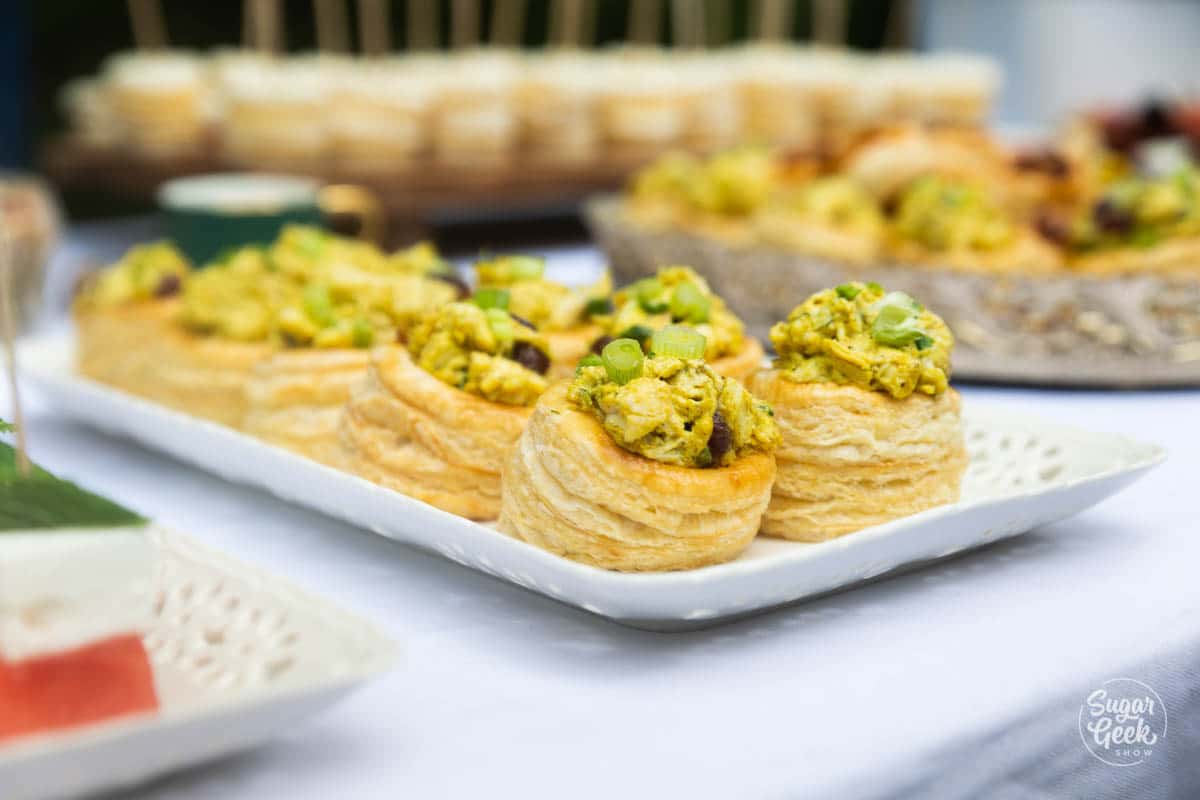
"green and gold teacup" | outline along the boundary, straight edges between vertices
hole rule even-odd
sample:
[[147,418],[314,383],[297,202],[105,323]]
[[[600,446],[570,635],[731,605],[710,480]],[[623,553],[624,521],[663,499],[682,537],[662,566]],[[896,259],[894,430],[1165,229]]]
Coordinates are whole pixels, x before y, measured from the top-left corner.
[[377,242],[381,241],[383,218],[379,204],[367,189],[348,185],[323,185],[313,179],[295,176],[239,173],[221,173],[174,179],[163,184],[157,196],[167,235],[195,265],[204,265],[229,249],[253,244],[266,245],[274,241],[285,224],[326,225],[333,216],[359,218],[358,235]]

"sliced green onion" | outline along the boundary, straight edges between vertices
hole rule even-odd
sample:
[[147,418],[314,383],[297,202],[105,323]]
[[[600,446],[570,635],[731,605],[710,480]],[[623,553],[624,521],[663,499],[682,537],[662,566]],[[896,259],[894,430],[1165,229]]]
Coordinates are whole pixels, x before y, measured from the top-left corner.
[[489,308],[485,310],[486,317],[489,327],[494,335],[502,342],[512,341],[515,336],[514,322],[508,312],[502,309],[496,308]]
[[635,324],[618,334],[617,338],[622,338],[633,339],[642,342],[646,342],[653,335],[653,330],[645,325]]
[[891,292],[876,305],[877,315],[871,324],[871,335],[876,342],[887,346],[900,347],[913,343],[926,334],[918,325],[919,311],[911,297],[901,292]]
[[703,359],[706,347],[706,338],[701,334],[693,329],[677,325],[669,325],[654,333],[650,340],[650,351],[653,356],[673,357],[683,359]]
[[655,278],[648,278],[638,281],[634,286],[636,299],[640,308],[644,311],[651,314],[662,313],[668,309],[668,303],[661,298],[665,287]]
[[877,292],[883,292],[884,290],[882,286],[879,283],[872,281],[866,283],[866,287],[871,290]]
[[334,315],[332,298],[327,287],[319,284],[313,284],[306,287],[303,294],[303,307],[306,315],[315,323],[324,327],[331,325],[334,321]]
[[930,348],[934,344],[934,340],[929,335],[923,334],[914,340],[914,344],[918,350],[925,350]]
[[523,255],[511,255],[504,258],[504,260],[513,281],[537,279],[543,277],[545,265],[544,259],[538,257]]
[[698,324],[708,322],[711,305],[711,300],[691,280],[677,285],[672,293],[670,301],[670,310],[674,320]]
[[589,317],[613,313],[614,307],[612,300],[607,297],[601,297],[599,298],[593,298],[588,301],[585,307],[585,313]]
[[609,378],[615,383],[623,385],[641,375],[644,359],[641,345],[633,339],[616,339],[605,346],[601,354],[601,360]]
[[375,333],[374,328],[368,320],[360,318],[353,321],[351,333],[353,346],[360,348],[370,347],[373,342]]
[[489,288],[481,288],[476,291],[472,297],[472,302],[479,307],[486,310],[491,309],[508,310],[510,301],[510,294],[507,289]]
[[845,299],[852,300],[860,294],[862,290],[859,286],[851,283],[836,286],[835,291],[838,297]]

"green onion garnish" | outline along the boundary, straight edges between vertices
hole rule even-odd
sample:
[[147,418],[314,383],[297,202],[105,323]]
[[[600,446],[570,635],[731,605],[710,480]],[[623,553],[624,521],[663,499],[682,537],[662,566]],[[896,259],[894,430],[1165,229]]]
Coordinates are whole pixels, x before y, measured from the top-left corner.
[[601,297],[599,298],[593,298],[588,301],[585,307],[585,312],[588,317],[610,314],[615,309],[612,300],[607,297]]
[[710,312],[711,301],[694,283],[687,281],[677,285],[672,293],[670,301],[670,309],[672,317],[677,321],[699,324],[708,321]]
[[319,284],[311,284],[305,288],[303,295],[303,307],[306,315],[314,322],[324,327],[333,324],[334,320],[333,302],[327,287]]
[[642,372],[644,358],[641,346],[636,340],[623,338],[614,340],[605,346],[601,354],[601,361],[610,380],[618,384],[623,385],[640,376]]
[[706,338],[701,334],[693,329],[677,325],[669,325],[654,333],[650,340],[650,351],[653,356],[672,357],[683,359],[703,359],[706,347]]
[[852,300],[861,293],[862,289],[854,284],[844,284],[836,287],[835,291],[838,297],[845,299]]
[[665,287],[655,278],[647,278],[639,281],[634,285],[635,293],[639,307],[644,311],[651,314],[657,314],[667,310],[669,304],[661,298]]
[[515,335],[514,328],[514,323],[508,312],[502,309],[496,308],[489,308],[485,310],[487,322],[492,332],[500,341],[505,342],[513,340]]
[[353,321],[351,334],[353,347],[362,348],[370,347],[373,343],[375,331],[369,320],[360,318]]
[[927,335],[923,334],[914,340],[914,344],[918,350],[926,350],[933,346],[934,340]]
[[598,366],[603,366],[603,362],[600,356],[594,353],[589,353],[581,358],[577,365],[577,370],[585,367]]
[[472,297],[472,302],[480,308],[485,309],[493,309],[508,310],[510,301],[510,294],[507,289],[489,288],[481,288],[476,291]]
[[884,291],[883,287],[879,283],[872,281],[866,283],[867,288],[873,291],[880,292]]
[[890,292],[874,306],[877,314],[871,325],[871,334],[875,341],[886,346],[901,347],[915,342],[922,337],[929,337],[918,325],[920,306],[913,298],[902,292]]
[[513,280],[529,280],[543,277],[545,265],[543,258],[525,255],[511,255],[504,259]]
[[617,338],[622,338],[633,339],[641,342],[645,342],[653,335],[653,330],[645,325],[635,324],[618,334]]

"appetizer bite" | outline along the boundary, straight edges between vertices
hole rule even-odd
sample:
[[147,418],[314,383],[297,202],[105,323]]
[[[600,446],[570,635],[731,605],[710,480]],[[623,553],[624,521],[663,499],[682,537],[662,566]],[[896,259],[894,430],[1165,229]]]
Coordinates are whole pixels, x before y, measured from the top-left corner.
[[546,340],[551,361],[549,376],[553,378],[568,377],[602,331],[593,319],[611,312],[611,278],[606,274],[595,284],[575,290],[544,278],[544,259],[522,255],[509,255],[479,261],[475,264],[478,286],[494,305],[508,310],[517,317],[533,324]]
[[618,338],[635,339],[648,349],[652,333],[669,325],[680,326],[695,330],[704,337],[705,347],[702,356],[718,374],[742,381],[760,367],[764,355],[761,345],[752,337],[745,335],[743,323],[726,306],[723,300],[713,292],[706,281],[686,265],[661,268],[655,276],[642,279],[615,292],[612,313],[595,318],[603,329],[603,335],[592,344],[593,351],[598,353],[612,340]]
[[153,620],[152,595],[153,546],[144,537],[145,519],[39,469],[23,474],[16,468],[13,449],[0,442],[0,745],[10,738],[46,733],[158,709],[153,670],[141,638]]
[[948,385],[953,337],[942,320],[903,292],[886,292],[878,284],[853,282],[813,295],[770,331],[777,355],[772,368],[758,373],[747,383],[750,390],[773,408],[783,437],[777,455],[778,475],[762,528],[764,534],[800,541],[826,540],[958,499],[961,479],[967,465],[958,394]]
[[409,332],[403,345],[378,348],[372,354],[368,376],[343,410],[340,427],[346,468],[362,477],[471,519],[494,519],[500,510],[500,474],[503,458],[519,436],[539,396],[546,390],[550,359],[548,343],[534,327],[493,302],[496,296],[484,289],[470,302],[452,302],[425,315]]
[[1184,272],[1194,274],[1200,261],[1200,173],[1192,165],[1160,177],[1128,177],[1112,183],[1093,205],[1079,211],[1062,235],[1073,256],[1072,265],[1080,270],[1094,273],[1157,272]]
[[516,447],[510,450],[504,465],[500,527],[506,533],[560,555],[603,568],[628,571],[685,569],[732,560],[756,536],[776,473],[772,453],[780,440],[770,409],[733,379],[722,376],[704,361],[705,337],[691,328],[668,326],[652,334],[647,357],[640,342],[626,338],[607,343],[601,354],[584,357],[574,381],[557,384],[542,395]]
[[245,385],[246,410],[241,425],[248,433],[330,465],[339,467],[342,453],[338,430],[342,407],[350,399],[352,387],[367,374],[371,346],[397,341],[424,312],[454,300],[466,290],[432,246],[422,243],[388,256],[369,244],[333,236],[311,229],[286,230],[270,256],[289,280],[284,291],[276,292],[269,302],[271,354],[256,363]]
[[1058,251],[1030,226],[1006,213],[981,185],[949,180],[930,175],[918,179],[906,186],[894,200],[895,210],[889,229],[888,253],[898,262],[922,266],[934,266],[967,271],[1036,273],[1053,271],[1061,266],[1061,257]]
[[159,366],[157,351],[164,338],[171,335],[180,306],[179,295],[190,272],[190,265],[183,255],[166,241],[132,247],[117,263],[84,280],[73,303],[72,314],[78,332],[76,357],[78,370],[86,376],[132,393],[145,395]]

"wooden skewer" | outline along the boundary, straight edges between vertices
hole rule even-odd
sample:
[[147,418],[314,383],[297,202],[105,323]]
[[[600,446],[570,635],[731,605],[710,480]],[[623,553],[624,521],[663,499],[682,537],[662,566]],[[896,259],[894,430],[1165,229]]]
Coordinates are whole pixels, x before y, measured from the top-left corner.
[[706,42],[709,46],[718,47],[728,43],[732,37],[732,10],[730,0],[709,0],[706,4],[706,17],[705,21],[706,35]]
[[16,429],[16,462],[20,476],[28,477],[31,471],[30,461],[28,457],[25,428],[17,374],[17,359],[15,345],[16,334],[15,307],[13,295],[13,258],[6,225],[0,222],[0,319],[0,324],[6,358],[13,417],[12,422]]
[[145,50],[166,48],[168,43],[166,28],[161,6],[158,0],[128,0],[127,4],[131,21],[136,48]]
[[583,4],[581,0],[558,0],[550,6],[550,32],[549,41],[560,47],[578,47],[580,43],[583,23]]
[[255,48],[263,52],[276,53],[281,49],[281,29],[280,6],[278,0],[254,0],[251,7],[252,15],[252,31]]
[[494,44],[513,47],[519,47],[522,43],[524,23],[525,0],[493,0],[491,20],[489,26],[489,40]]
[[688,48],[700,48],[704,46],[705,39],[704,26],[704,5],[703,0],[672,0],[671,11],[673,44],[677,47]]
[[792,9],[792,4],[783,0],[758,0],[757,7],[757,38],[764,41],[780,41],[790,38]]
[[626,38],[630,43],[639,44],[656,44],[660,41],[661,29],[661,8],[659,0],[631,0]]
[[[390,7],[388,0],[359,0],[358,4],[359,40],[362,51],[369,55],[383,55],[391,50]],[[410,7],[414,4],[410,2]]]
[[476,0],[452,0],[451,7],[451,44],[453,48],[458,49],[473,47],[479,44],[479,8]]
[[254,5],[254,0],[243,0],[242,9],[242,47],[246,49],[250,49],[255,47]]
[[436,15],[438,4],[427,0],[409,0],[406,4],[406,28],[407,46],[410,51],[427,50],[437,49],[439,41],[437,20]]
[[313,0],[314,18],[315,16],[317,46],[319,50],[331,52],[346,53],[350,48],[347,14],[344,0]]
[[813,40],[824,44],[835,45],[844,44],[846,35],[846,5],[844,0],[812,0],[812,22]]

